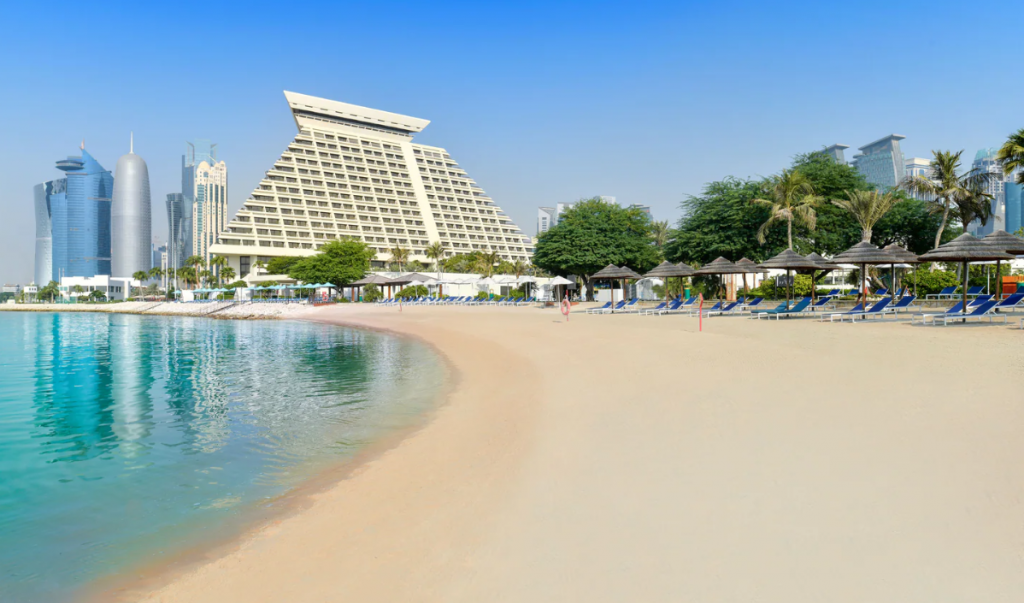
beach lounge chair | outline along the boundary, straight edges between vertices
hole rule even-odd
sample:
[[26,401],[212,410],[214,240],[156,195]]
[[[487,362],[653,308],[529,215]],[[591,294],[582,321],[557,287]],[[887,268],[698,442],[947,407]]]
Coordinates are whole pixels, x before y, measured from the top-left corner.
[[832,289],[832,290],[822,296],[823,297],[836,297],[841,295],[841,291],[838,289]]
[[683,305],[683,301],[677,299],[670,302],[661,304],[657,307],[645,310],[640,313],[642,316],[659,315],[676,311]]
[[783,302],[779,304],[779,305],[772,309],[764,308],[756,308],[750,311],[751,317],[753,318],[755,314],[779,311],[781,310],[785,310],[787,303]]
[[978,294],[975,298],[968,303],[968,309],[974,307],[992,300],[995,295],[987,294]]
[[849,312],[839,315],[841,323],[844,319],[849,318],[852,322],[859,318],[866,318],[871,315],[881,315],[886,308],[887,308],[893,299],[890,297],[883,297],[883,298],[867,309],[860,312]]
[[813,311],[820,309],[824,310],[826,306],[832,303],[832,299],[829,295],[821,298],[817,301],[809,308]]
[[864,303],[858,303],[850,310],[846,312],[832,313],[825,313],[821,315],[821,320],[823,323],[827,317],[831,323],[837,318],[841,318],[843,315],[850,314],[862,314],[864,310]]
[[1005,324],[1007,320],[1007,316],[994,313],[994,309],[997,304],[995,300],[991,300],[973,308],[970,312],[958,314],[935,316],[932,322],[933,325],[938,324],[938,320],[942,320],[944,326],[948,326],[950,321],[980,320],[986,318],[991,322],[996,318],[1002,318]]
[[911,318],[912,325],[919,317],[923,325],[926,321],[935,319],[933,318],[949,315],[962,315],[963,313],[964,305],[962,301],[959,301],[942,313],[921,313],[913,315]]
[[942,288],[942,290],[938,293],[932,294],[926,294],[926,299],[946,299],[951,297],[956,291],[957,287],[953,286]]
[[741,301],[737,301],[728,304],[716,310],[715,309],[709,310],[704,312],[704,317],[709,317],[713,315],[738,314],[742,303]]
[[604,305],[599,307],[593,308],[587,310],[587,314],[592,314],[601,313],[602,311],[610,309],[613,304],[609,301],[604,304]]
[[968,297],[977,296],[981,295],[984,288],[983,286],[975,286],[969,288],[966,294]]
[[902,311],[913,307],[913,302],[916,301],[917,297],[913,295],[906,295],[898,299],[897,303],[884,308],[881,314],[883,315],[888,314],[897,314]]
[[688,312],[690,316],[694,316],[702,312],[706,312],[720,310],[722,307],[722,302],[719,301],[710,307],[702,309],[700,308],[699,304],[694,304],[688,307]]
[[763,316],[769,318],[774,317],[778,320],[782,317],[788,317],[807,312],[809,315],[810,298],[804,298],[787,311],[783,303],[782,307],[754,314],[753,316],[759,319]]
[[601,314],[605,314],[619,311],[625,307],[626,303],[623,299],[614,305],[614,307],[602,308],[594,313]]
[[757,297],[749,302],[742,304],[740,311],[749,311],[758,307],[765,299],[761,297]]
[[878,296],[884,296],[888,295],[890,289],[886,288],[882,288],[874,293],[873,295]]
[[1024,293],[1015,293],[1005,298],[998,303],[995,308],[997,310],[1015,310],[1024,300]]

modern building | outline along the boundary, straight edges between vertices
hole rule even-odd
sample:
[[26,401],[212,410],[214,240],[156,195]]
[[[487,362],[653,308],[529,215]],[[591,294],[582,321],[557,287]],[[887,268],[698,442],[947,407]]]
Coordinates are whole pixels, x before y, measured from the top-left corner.
[[[102,167],[84,148],[83,141],[80,156],[71,156],[56,163],[57,168],[65,172],[66,177],[35,186],[35,205],[37,225],[36,268],[36,281],[46,283],[67,276],[82,276],[109,275],[111,270],[111,198],[114,180],[110,172]],[[47,261],[46,222],[49,221],[49,275],[45,274]]]
[[905,161],[898,141],[905,139],[902,135],[892,134],[859,148],[860,153],[854,156],[853,165],[867,180],[881,190],[893,188],[905,179]]
[[51,200],[57,197],[63,198],[66,194],[66,177],[34,186],[34,205],[36,229],[36,236],[34,266],[34,280],[38,283],[46,284],[53,280],[52,245],[52,211]]
[[553,227],[557,220],[557,216],[555,208],[551,207],[539,207],[538,210],[537,235],[543,234]]
[[[1002,164],[996,159],[998,151],[997,147],[979,150],[972,164],[972,170],[991,173],[991,177],[985,191],[992,196],[991,203],[992,216],[983,227],[979,221],[974,221],[966,229],[977,236],[984,236],[1002,228],[1013,233],[1020,225],[1010,229],[1011,212],[1019,212],[1019,204],[1011,208],[1011,203],[1007,196],[1006,187],[1011,184],[1015,183],[1019,169],[1008,175],[1004,173]],[[1015,188],[1014,204],[1018,194]],[[1016,218],[1015,222],[1019,223],[1020,219]]]
[[59,282],[59,290],[62,297],[67,300],[73,297],[84,297],[97,290],[103,292],[108,300],[126,300],[131,294],[132,287],[140,287],[142,282],[126,277],[112,277],[108,275],[98,275],[93,277],[62,277]]
[[638,209],[647,214],[648,218],[653,219],[651,212],[651,207],[647,205],[641,204],[631,204],[628,208],[634,209]]
[[184,195],[180,193],[167,194],[166,203],[168,222],[168,268],[175,270],[184,267],[186,260],[191,253],[192,247],[192,209],[186,205]]
[[364,241],[377,253],[376,266],[386,263],[393,247],[408,249],[411,260],[429,262],[424,249],[433,242],[441,242],[451,254],[493,250],[504,260],[528,259],[529,239],[452,158],[445,149],[413,143],[413,137],[427,126],[430,121],[291,92],[284,93],[299,131],[209,251],[224,256],[242,279],[258,261],[266,262],[273,256],[312,256],[324,242],[348,238]]
[[[913,157],[905,160],[905,178],[920,177],[932,179],[932,170],[930,160],[922,158]],[[932,199],[934,195],[930,195],[919,193],[907,193],[913,198],[927,201]]]
[[1024,185],[1016,183],[1012,178],[1004,183],[1005,222],[1003,228],[1008,232],[1015,233],[1024,226],[1024,195],[1021,194],[1024,189]]
[[132,134],[129,153],[119,158],[116,165],[111,210],[111,275],[123,277],[130,276],[139,271],[148,272],[152,266],[152,214],[148,168],[146,162],[138,155],[134,154],[133,136]]
[[208,140],[198,139],[193,142],[186,143],[188,147],[182,159],[182,193],[187,211],[191,213],[190,226],[191,249],[185,256],[196,255],[203,257],[208,263],[212,256],[209,248],[216,243],[218,234],[223,231],[227,223],[227,195],[228,175],[226,163],[217,159],[216,146]]
[[836,163],[841,164],[845,164],[844,150],[849,148],[849,145],[839,144],[834,144],[823,149],[823,153],[833,158]]
[[154,242],[151,246],[152,266],[161,270],[161,275],[158,281],[161,287],[166,289],[167,283],[167,277],[166,273],[168,266],[168,261],[169,257],[167,245],[158,246]]

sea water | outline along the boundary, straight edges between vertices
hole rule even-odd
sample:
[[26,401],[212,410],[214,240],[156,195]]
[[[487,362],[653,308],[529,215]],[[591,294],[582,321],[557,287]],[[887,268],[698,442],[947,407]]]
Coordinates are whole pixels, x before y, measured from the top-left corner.
[[410,425],[433,402],[443,381],[444,367],[432,350],[420,343],[377,333],[309,323],[150,317],[110,314],[0,312],[0,602],[66,601],[92,580],[160,561],[206,539],[213,528],[243,522],[247,512],[274,504],[275,498],[392,429]]

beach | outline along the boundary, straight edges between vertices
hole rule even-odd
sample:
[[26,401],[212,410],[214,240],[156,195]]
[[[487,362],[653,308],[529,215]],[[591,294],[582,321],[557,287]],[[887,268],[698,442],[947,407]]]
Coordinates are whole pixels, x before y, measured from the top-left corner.
[[429,342],[449,361],[454,381],[437,410],[418,428],[310,497],[306,503],[191,568],[111,593],[123,600],[158,602],[305,601],[606,601],[799,602],[1018,601],[1024,599],[1024,462],[1024,395],[1024,345],[1016,325],[917,328],[899,324],[823,324],[809,320],[755,321],[735,317],[707,318],[700,333],[697,320],[683,317],[591,316],[574,313],[568,322],[555,310],[494,307],[383,307],[344,304],[304,311],[302,319],[384,330]]

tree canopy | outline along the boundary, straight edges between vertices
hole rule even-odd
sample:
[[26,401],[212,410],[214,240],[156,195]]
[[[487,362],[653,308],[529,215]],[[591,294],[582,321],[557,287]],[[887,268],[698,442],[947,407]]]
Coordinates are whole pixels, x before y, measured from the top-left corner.
[[660,252],[653,242],[651,220],[646,213],[636,208],[622,208],[615,204],[593,198],[580,201],[562,214],[557,225],[541,235],[538,240],[533,260],[534,265],[557,275],[577,275],[585,278],[610,264],[623,265],[642,273],[650,270],[661,261]]
[[288,276],[305,283],[329,283],[340,287],[362,278],[369,270],[371,260],[377,255],[364,242],[353,240],[336,240],[325,243],[318,254],[305,258],[289,267]]

